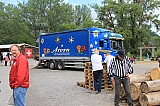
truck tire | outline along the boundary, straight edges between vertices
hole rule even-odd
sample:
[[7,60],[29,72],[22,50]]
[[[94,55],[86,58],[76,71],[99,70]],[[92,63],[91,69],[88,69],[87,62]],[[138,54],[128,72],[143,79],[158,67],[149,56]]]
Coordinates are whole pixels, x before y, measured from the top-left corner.
[[49,68],[52,69],[52,70],[56,68],[56,62],[52,60],[52,61],[49,62]]
[[59,60],[58,62],[57,60],[57,67],[59,70],[63,70],[65,67],[63,61]]

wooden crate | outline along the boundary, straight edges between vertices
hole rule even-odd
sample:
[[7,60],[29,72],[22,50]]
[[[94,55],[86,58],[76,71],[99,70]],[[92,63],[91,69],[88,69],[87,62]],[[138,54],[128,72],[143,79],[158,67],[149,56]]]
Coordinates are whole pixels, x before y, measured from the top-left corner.
[[[92,65],[91,62],[87,62],[85,63],[84,74],[84,78],[85,80],[83,84],[85,85],[82,87],[92,90],[94,90],[94,81],[92,69]],[[104,69],[103,70],[102,86],[102,89],[108,90],[109,89],[113,89],[113,88],[112,84],[108,82],[108,77],[107,72],[106,63],[102,63]],[[77,85],[82,86],[82,85],[78,83]]]

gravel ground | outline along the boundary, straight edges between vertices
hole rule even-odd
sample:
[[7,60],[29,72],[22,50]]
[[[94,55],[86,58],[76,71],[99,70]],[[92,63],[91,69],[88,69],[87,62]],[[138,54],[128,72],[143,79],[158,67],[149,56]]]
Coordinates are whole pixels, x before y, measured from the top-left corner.
[[[68,70],[59,71],[61,70],[40,69],[34,69],[32,68],[30,71],[31,84],[29,89],[28,89],[26,101],[27,101],[27,106],[115,106],[113,105],[114,97],[114,92],[111,90],[104,90],[99,94],[94,94],[94,92],[85,88],[77,86],[76,82],[84,82],[84,72],[82,71]],[[144,74],[146,71],[151,70],[158,67],[158,63],[156,62],[138,62],[135,64],[133,64],[134,70],[134,74]],[[33,67],[33,61],[30,61],[32,66]]]

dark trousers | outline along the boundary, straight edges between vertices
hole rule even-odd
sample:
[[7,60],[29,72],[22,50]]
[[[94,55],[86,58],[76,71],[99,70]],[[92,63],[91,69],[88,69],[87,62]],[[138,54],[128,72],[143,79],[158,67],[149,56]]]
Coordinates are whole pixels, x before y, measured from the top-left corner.
[[5,66],[7,66],[7,61],[5,61]]
[[121,87],[121,83],[123,86],[126,94],[128,106],[133,106],[133,105],[130,93],[129,82],[129,78],[125,78],[121,79],[121,78],[115,76],[114,78],[115,82],[115,99],[114,100],[115,106],[119,106],[120,97]]
[[94,83],[94,90],[100,92],[101,92],[102,82],[103,70],[96,70],[98,71],[93,71]]

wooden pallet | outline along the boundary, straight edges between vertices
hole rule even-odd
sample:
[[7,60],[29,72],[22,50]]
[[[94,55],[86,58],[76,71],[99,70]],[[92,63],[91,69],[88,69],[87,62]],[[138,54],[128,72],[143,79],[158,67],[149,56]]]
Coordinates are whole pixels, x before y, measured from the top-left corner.
[[90,90],[94,90],[94,87],[93,86],[85,85],[85,89],[86,88]]
[[85,69],[92,69],[92,65],[91,62],[86,62],[85,65]]
[[77,82],[77,85],[81,87],[84,87],[85,85],[85,83],[83,82]]
[[[83,83],[77,82],[77,85],[82,86],[85,88],[92,90],[94,90],[94,78],[93,77],[92,66],[91,62],[86,62],[85,65],[84,73],[84,77],[85,81]],[[112,84],[110,83],[108,83],[109,78],[108,80],[108,78],[106,66],[106,63],[102,63],[104,70],[103,70],[102,85],[102,89],[104,89],[108,90],[109,89],[113,89]]]
[[[85,69],[92,69],[92,63],[90,62],[86,62],[85,65]],[[102,63],[103,69],[106,70],[107,70],[106,63]]]

